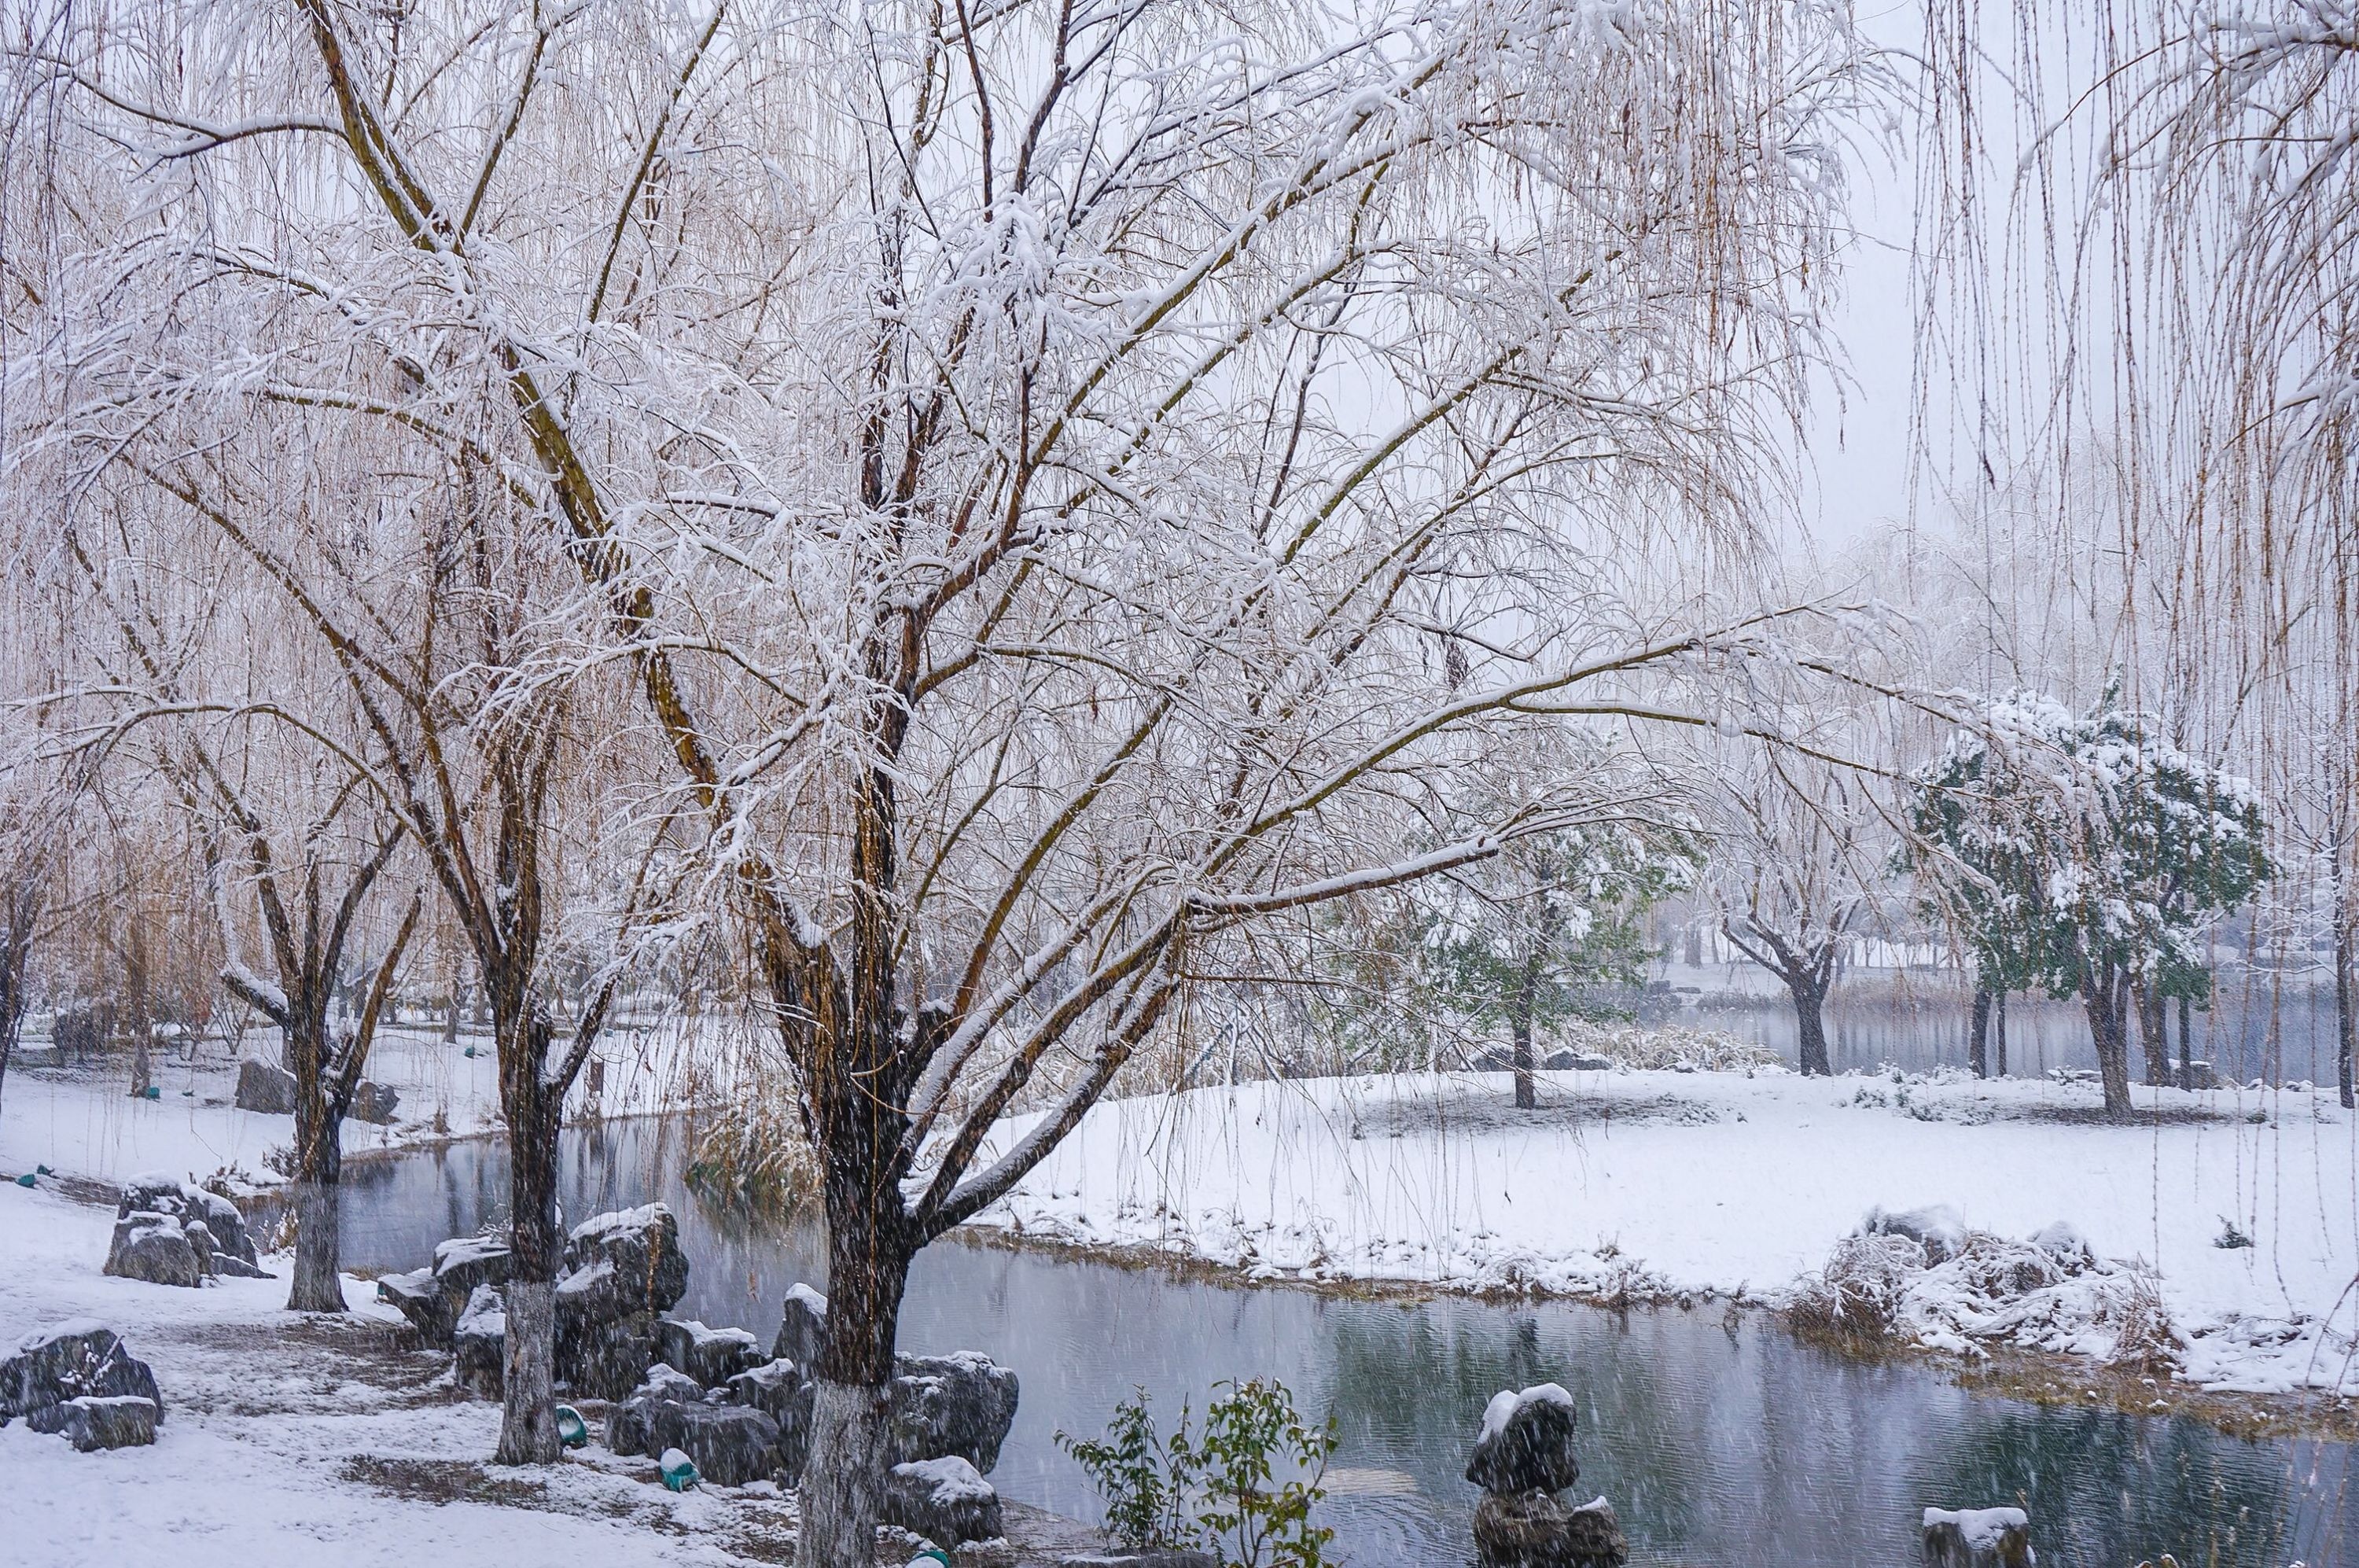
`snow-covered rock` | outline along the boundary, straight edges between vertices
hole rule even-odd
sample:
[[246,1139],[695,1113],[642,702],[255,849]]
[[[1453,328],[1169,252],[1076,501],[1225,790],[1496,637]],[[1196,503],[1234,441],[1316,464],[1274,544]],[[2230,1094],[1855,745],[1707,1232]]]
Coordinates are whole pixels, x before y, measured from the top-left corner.
[[0,1417],[35,1418],[77,1398],[135,1396],[149,1400],[160,1421],[164,1403],[150,1367],[130,1355],[114,1330],[94,1318],[72,1318],[23,1337],[15,1355],[0,1362]]
[[290,1115],[295,1111],[297,1082],[294,1074],[283,1067],[258,1058],[248,1057],[240,1061],[234,1101],[237,1109],[269,1115]]
[[141,1211],[168,1214],[184,1225],[201,1222],[206,1226],[215,1258],[215,1272],[238,1273],[230,1261],[251,1267],[258,1262],[258,1254],[239,1209],[228,1198],[167,1173],[145,1173],[125,1181],[116,1209],[118,1219]]
[[62,1420],[57,1431],[78,1451],[84,1452],[153,1444],[160,1414],[157,1401],[140,1395],[81,1395],[53,1409]]
[[452,1340],[458,1377],[462,1383],[487,1398],[497,1398],[501,1393],[504,1378],[506,1316],[504,1300],[498,1288],[489,1285],[475,1286],[454,1325]]
[[824,1344],[828,1306],[828,1298],[806,1283],[798,1282],[788,1290],[783,1303],[781,1323],[773,1345],[772,1357],[788,1359],[807,1370],[816,1367]]
[[611,1452],[623,1455],[646,1454],[661,1452],[649,1442],[653,1415],[658,1405],[701,1402],[707,1391],[693,1379],[666,1363],[658,1362],[649,1367],[645,1379],[608,1414],[605,1442]]
[[680,1245],[678,1220],[664,1203],[651,1203],[593,1216],[570,1230],[557,1283],[557,1305],[561,1333],[569,1320],[576,1324],[611,1323],[635,1314],[668,1312],[686,1292],[690,1265]]
[[1578,1412],[1570,1394],[1558,1384],[1549,1383],[1517,1391],[1502,1390],[1489,1401],[1464,1478],[1488,1493],[1557,1492],[1576,1484],[1581,1470],[1573,1451]]
[[736,1327],[712,1328],[699,1321],[664,1319],[654,1324],[657,1346],[662,1361],[709,1389],[724,1387],[732,1377],[761,1363],[758,1342],[751,1332]]
[[790,1483],[799,1479],[808,1452],[813,1387],[791,1360],[777,1358],[731,1377],[726,1383],[730,1402],[763,1410],[779,1426],[778,1450],[779,1468],[787,1473]]
[[889,1385],[888,1463],[898,1464],[959,1456],[985,1475],[995,1466],[1019,1405],[1020,1385],[1016,1373],[971,1350],[946,1356],[896,1356],[896,1375]]
[[647,1447],[659,1451],[677,1449],[688,1454],[706,1481],[718,1486],[740,1486],[766,1477],[776,1466],[778,1424],[762,1411],[748,1407],[700,1403],[663,1402],[648,1410]]
[[1628,1545],[1612,1507],[1603,1497],[1578,1507],[1569,1507],[1546,1490],[1485,1494],[1476,1507],[1473,1526],[1479,1568],[1621,1568],[1627,1559]]
[[355,1120],[376,1125],[390,1125],[396,1120],[400,1095],[392,1086],[363,1080],[355,1087],[347,1114]]
[[450,1349],[456,1323],[479,1285],[504,1286],[509,1279],[513,1259],[506,1241],[494,1236],[476,1236],[447,1239],[436,1246],[432,1263],[425,1269],[379,1279],[378,1298],[397,1307],[418,1330],[426,1345]]
[[2029,1541],[2027,1514],[2020,1508],[2005,1507],[1955,1511],[1928,1507],[1923,1513],[1923,1559],[1926,1568],[2034,1568],[2037,1559]]
[[207,1273],[201,1257],[178,1220],[159,1213],[139,1211],[117,1218],[103,1271],[107,1275],[196,1289],[201,1285]]
[[891,1466],[878,1499],[884,1519],[949,1548],[967,1541],[994,1539],[1004,1534],[1003,1509],[996,1491],[964,1457],[950,1455],[933,1459],[902,1463]]

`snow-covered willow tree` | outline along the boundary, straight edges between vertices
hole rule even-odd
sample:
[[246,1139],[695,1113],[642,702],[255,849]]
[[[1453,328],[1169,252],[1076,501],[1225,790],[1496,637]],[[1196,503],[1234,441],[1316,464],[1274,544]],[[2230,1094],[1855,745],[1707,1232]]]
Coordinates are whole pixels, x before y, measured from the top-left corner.
[[[770,8],[151,0],[56,8],[13,56],[73,151],[131,193],[127,223],[81,231],[72,271],[82,310],[234,317],[213,364],[169,373],[228,420],[241,401],[295,401],[429,447],[567,558],[600,612],[601,645],[530,667],[543,685],[627,670],[676,772],[679,822],[699,824],[707,886],[771,1000],[823,1177],[832,1296],[798,1552],[804,1564],[866,1563],[899,1301],[914,1253],[1003,1196],[1059,1141],[1242,935],[1290,911],[1470,866],[1564,820],[1547,798],[1485,822],[1437,807],[1506,729],[1568,722],[1693,723],[1668,685],[1694,665],[1745,657],[1754,624],[1652,611],[1610,563],[1619,545],[1743,522],[1799,395],[1840,228],[1841,142],[1875,82],[1843,5],[1491,0],[1299,8],[1041,0]],[[116,400],[158,391],[136,353],[104,369]],[[1440,681],[1427,655],[1446,636],[1460,665]]]
[[2129,1115],[2129,1028],[2139,1019],[2151,1083],[2168,1081],[2161,1001],[2209,987],[2201,937],[2212,923],[2245,903],[2270,875],[2260,805],[2247,782],[2170,746],[2151,718],[2108,702],[2082,716],[2036,692],[2019,691],[1994,700],[1918,775],[1911,811],[1912,860],[1965,930],[1983,960],[2010,980],[2082,998],[2098,1059],[2108,1115]]

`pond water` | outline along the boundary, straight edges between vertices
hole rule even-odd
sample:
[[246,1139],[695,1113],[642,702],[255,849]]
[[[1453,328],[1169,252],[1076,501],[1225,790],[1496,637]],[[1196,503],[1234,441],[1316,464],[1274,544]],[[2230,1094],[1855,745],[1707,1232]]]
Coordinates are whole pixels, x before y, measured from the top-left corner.
[[[2275,987],[2242,981],[2224,984],[2213,1007],[2191,1013],[2192,1054],[2241,1083],[2254,1078],[2332,1083],[2336,1074],[2334,1001],[2331,991],[2307,985]],[[1837,1072],[1889,1065],[1921,1073],[1944,1064],[1964,1068],[1968,1060],[1969,1008],[1964,1001],[1930,986],[1921,996],[1897,994],[1888,981],[1859,985],[1849,996],[1840,985],[1828,1002],[1825,1018],[1831,1063]],[[1701,1000],[1655,992],[1638,1002],[1641,1021],[1723,1030],[1769,1046],[1789,1062],[1797,1060],[1797,1024],[1784,996],[1721,990]],[[2008,1069],[2012,1076],[2039,1076],[2053,1068],[2095,1069],[2096,1061],[2084,1009],[2079,1001],[2018,995],[2010,999],[2006,1021]],[[2143,1078],[2143,1049],[2133,1036],[2132,1076]],[[2169,1025],[2174,1061],[2178,1052],[2178,1016],[2174,1007]]]
[[[2340,1568],[2359,1564],[2359,1463],[2343,1444],[2238,1442],[2189,1421],[2048,1408],[1964,1393],[1922,1366],[1865,1366],[1800,1345],[1753,1314],[1668,1311],[1617,1314],[1569,1303],[1493,1305],[1453,1298],[1408,1305],[1327,1299],[1295,1290],[1233,1288],[1031,1253],[946,1242],[922,1255],[914,1269],[900,1344],[913,1352],[981,1349],[1021,1375],[1022,1404],[994,1479],[1005,1495],[1087,1519],[1098,1518],[1088,1480],[1055,1446],[1056,1431],[1097,1435],[1116,1401],[1143,1387],[1166,1416],[1223,1377],[1277,1377],[1310,1411],[1334,1414],[1342,1436],[1324,1518],[1337,1530],[1335,1559],[1354,1568],[1466,1563],[1474,1493],[1460,1475],[1484,1402],[1495,1390],[1555,1380],[1581,1406],[1582,1493],[1613,1499],[1641,1564],[1806,1568],[1915,1563],[1921,1508],[2018,1504],[2030,1509],[2040,1562],[2051,1568],[2126,1568],[2168,1550],[2189,1568]],[[799,1279],[824,1287],[824,1252],[811,1226],[766,1224],[699,1200],[683,1187],[677,1127],[634,1120],[566,1135],[563,1206],[574,1217],[659,1198],[679,1213],[693,1270],[679,1315],[774,1334],[785,1290]],[[443,1236],[472,1233],[504,1209],[507,1167],[502,1145],[473,1143],[348,1169],[343,1216],[347,1268],[414,1268]]]

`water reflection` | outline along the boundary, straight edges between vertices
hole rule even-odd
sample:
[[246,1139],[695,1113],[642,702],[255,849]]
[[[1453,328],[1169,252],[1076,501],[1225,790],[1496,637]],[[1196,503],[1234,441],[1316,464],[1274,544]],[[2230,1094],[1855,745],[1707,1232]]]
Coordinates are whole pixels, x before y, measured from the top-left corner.
[[[2228,986],[2212,1009],[2192,1013],[2193,1055],[2240,1083],[2263,1075],[2277,1080],[2332,1083],[2335,1073],[2335,1008],[2331,992],[2307,986],[2271,989]],[[1969,1011],[1964,1000],[1937,994],[1897,998],[1864,985],[1858,995],[1837,990],[1825,1011],[1831,1062],[1837,1072],[1892,1065],[1918,1073],[1967,1063]],[[2017,996],[2010,1004],[2006,1023],[2008,1068],[2013,1076],[2040,1076],[2052,1068],[2093,1069],[2096,1063],[2084,1010],[2078,1001]],[[1723,1030],[1771,1047],[1790,1062],[1796,1059],[1797,1031],[1793,1009],[1779,997],[1761,996],[1756,1006],[1690,1006],[1673,996],[1652,994],[1637,1006],[1642,1021]],[[2143,1074],[2142,1046],[2133,1042],[2133,1074]],[[2174,1061],[2179,1039],[2176,1010],[2169,1022]]]
[[[1564,1303],[1506,1307],[1452,1299],[1411,1305],[1330,1300],[1286,1290],[1245,1290],[995,1248],[946,1245],[929,1250],[915,1268],[900,1342],[916,1352],[980,1348],[1017,1369],[1025,1385],[1019,1416],[994,1479],[1008,1496],[1094,1518],[1088,1481],[1054,1446],[1056,1430],[1095,1433],[1117,1399],[1141,1386],[1167,1413],[1222,1378],[1274,1375],[1340,1424],[1342,1484],[1328,1508],[1343,1562],[1357,1565],[1465,1563],[1473,1491],[1460,1477],[1468,1441],[1491,1392],[1554,1379],[1582,1404],[1582,1488],[1613,1497],[1641,1563],[1843,1568],[1916,1562],[1915,1524],[1922,1507],[2019,1503],[2031,1510],[2041,1562],[2063,1568],[2123,1568],[2164,1551],[2217,1568],[2355,1567],[2353,1451],[2342,1445],[2240,1443],[2188,1422],[2035,1407],[1966,1394],[1915,1366],[1863,1367],[1801,1345],[1749,1317],[1729,1322],[1717,1310],[1615,1314]],[[679,1211],[694,1269],[679,1314],[773,1334],[784,1289],[799,1279],[823,1284],[823,1250],[810,1227],[779,1227],[692,1198],[682,1186],[677,1127],[631,1121],[568,1136],[563,1164],[565,1210],[575,1216],[659,1198]],[[503,1149],[471,1143],[353,1171],[343,1213],[349,1265],[404,1269],[501,1211],[506,1174]]]

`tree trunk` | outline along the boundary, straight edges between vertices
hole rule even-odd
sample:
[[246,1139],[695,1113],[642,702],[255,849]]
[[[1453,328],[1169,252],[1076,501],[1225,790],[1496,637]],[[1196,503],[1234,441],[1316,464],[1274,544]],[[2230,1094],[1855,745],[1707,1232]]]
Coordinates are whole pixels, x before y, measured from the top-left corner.
[[2084,971],[2082,993],[2102,1079],[2106,1116],[2114,1120],[2127,1120],[2132,1113],[2128,1058],[2128,1000],[2125,985],[2117,978],[2110,965]]
[[829,1208],[830,1254],[828,1331],[817,1365],[811,1447],[799,1497],[800,1522],[795,1568],[868,1568],[873,1561],[879,1482],[885,1456],[886,1388],[892,1375],[898,1314],[913,1248],[902,1229],[900,1193],[864,1139],[824,1179]]
[[556,1205],[562,1090],[542,1080],[549,1030],[540,1008],[527,1001],[522,1017],[499,1019],[502,1034],[509,1036],[500,1051],[504,1113],[510,1137],[512,1251],[510,1281],[505,1291],[506,1322],[502,1427],[494,1462],[506,1465],[556,1463],[561,1453],[554,1415],[554,1281],[562,1251]]
[[1973,995],[1969,1043],[1969,1062],[1971,1070],[1978,1079],[1990,1076],[1987,1042],[1992,1007],[1992,995],[1986,987],[1978,986]]
[[328,1098],[318,1064],[324,1058],[316,1045],[312,1050],[310,1072],[299,1076],[297,1087],[297,1249],[288,1308],[299,1312],[340,1312],[347,1310],[340,1277],[340,1216],[338,1201],[341,1169],[341,1122]]
[[2338,1086],[2341,1104],[2348,1109],[2354,1105],[2354,1055],[2359,1053],[2359,967],[2355,967],[2354,923],[2347,918],[2337,922],[2334,953],[2337,1034]]
[[1807,977],[1789,976],[1788,982],[1798,1018],[1798,1053],[1800,1069],[1805,1075],[1832,1076],[1832,1069],[1823,1026],[1825,988]]
[[2182,995],[2179,999],[2179,1028],[2180,1044],[2179,1085],[2183,1091],[2194,1089],[2191,1047],[2191,997]]
[[2156,984],[2132,982],[2131,994],[2136,1007],[2148,1086],[2161,1087],[2169,1083],[2170,1056],[2167,1025],[2167,1000]]
[[1536,955],[1527,959],[1510,1006],[1515,1107],[1525,1110],[1537,1109],[1532,1037],[1532,1021],[1538,982],[1538,959]]
[[2005,1078],[2008,1072],[2007,1032],[2007,992],[2003,987],[1995,994],[1994,1015],[1994,1076]]

